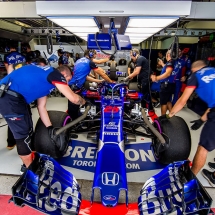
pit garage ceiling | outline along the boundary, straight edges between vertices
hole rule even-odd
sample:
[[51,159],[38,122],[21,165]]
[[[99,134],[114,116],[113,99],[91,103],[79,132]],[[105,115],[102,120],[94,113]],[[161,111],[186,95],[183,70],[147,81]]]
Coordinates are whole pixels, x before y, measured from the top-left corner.
[[[188,18],[187,22],[197,19],[209,19],[207,20],[215,19],[215,2],[194,2],[189,0],[177,1],[165,0],[167,1],[159,0],[152,0],[148,1],[144,0],[126,1],[119,0],[117,1],[97,0],[93,1],[83,0],[75,1],[71,0],[65,1],[52,1],[48,0],[44,1],[28,1],[12,0],[8,1],[6,0],[0,3],[0,19],[13,24],[20,26],[20,33],[23,28],[31,28],[35,27],[38,28],[47,27],[46,17],[54,16],[61,17],[71,16],[76,17],[83,17],[90,16],[95,18],[97,25],[102,24],[103,28],[102,32],[108,32],[108,25],[111,17],[114,17],[115,24],[118,25],[118,33],[124,34],[130,17],[152,17],[173,16],[177,18],[179,17],[183,19]],[[174,25],[169,25],[167,26],[175,28],[176,24],[172,23]],[[52,26],[57,27],[62,25],[54,25]],[[204,11],[200,9],[204,7]],[[8,8],[12,8],[9,11]]]

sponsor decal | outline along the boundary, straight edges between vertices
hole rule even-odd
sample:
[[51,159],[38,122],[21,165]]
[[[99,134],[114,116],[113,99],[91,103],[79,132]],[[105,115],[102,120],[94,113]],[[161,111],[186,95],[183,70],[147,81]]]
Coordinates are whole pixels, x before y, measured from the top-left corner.
[[206,83],[210,83],[210,80],[211,82],[214,78],[215,80],[215,74],[210,74],[212,75],[204,76],[200,79]]
[[114,172],[105,172],[103,173],[102,174],[102,183],[103,185],[112,186],[117,186],[119,183],[119,174]]
[[[94,143],[91,143],[78,140],[72,140],[66,154],[61,158],[57,161],[62,165],[94,173],[95,171],[97,155],[97,151],[98,145]],[[162,169],[166,166],[158,162],[155,158],[153,152],[151,148],[151,144],[149,141],[148,143],[126,144],[125,147],[125,160],[127,173],[134,172],[144,171],[151,170]],[[117,133],[119,132],[112,132]],[[113,133],[109,132],[107,133]]]
[[104,132],[104,135],[110,135],[117,136],[121,134],[118,132]]
[[22,119],[17,117],[11,117],[13,118],[8,118],[13,121],[18,121]]
[[112,195],[105,195],[103,198],[103,199],[108,201],[112,201],[116,200],[116,197]]

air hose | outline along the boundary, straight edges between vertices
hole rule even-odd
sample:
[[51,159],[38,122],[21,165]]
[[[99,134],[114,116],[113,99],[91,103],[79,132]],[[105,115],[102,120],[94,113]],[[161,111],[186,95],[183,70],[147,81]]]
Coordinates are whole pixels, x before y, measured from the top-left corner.
[[56,131],[56,135],[59,135],[60,134],[69,128],[75,125],[87,117],[87,115],[91,107],[89,106],[87,106],[84,113],[79,117],[66,125],[65,126],[61,128]]
[[148,119],[148,118],[145,113],[145,109],[144,111],[143,107],[141,111],[142,115],[144,121],[155,136],[159,139],[160,143],[164,145],[166,142],[164,138],[163,137],[151,123]]
[[53,48],[52,35],[51,34],[47,34],[47,52],[50,56],[53,52]]
[[97,39],[97,35],[100,33],[98,31],[95,35],[95,41],[97,46],[101,52],[107,55],[115,55],[117,51],[117,49],[114,37],[113,33],[111,33],[111,36],[115,49],[114,53],[111,54],[106,52],[102,50],[98,43]]

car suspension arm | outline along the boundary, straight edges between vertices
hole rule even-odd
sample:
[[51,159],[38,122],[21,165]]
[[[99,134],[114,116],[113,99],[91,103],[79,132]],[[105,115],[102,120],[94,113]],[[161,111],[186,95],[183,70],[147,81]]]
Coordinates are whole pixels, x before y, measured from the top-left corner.
[[141,111],[143,119],[144,119],[144,121],[152,132],[159,140],[161,143],[162,144],[164,145],[166,142],[162,135],[161,135],[151,123],[148,119],[148,118],[145,113],[144,109],[141,110]]
[[87,117],[88,111],[90,110],[90,106],[87,106],[84,113],[82,114],[84,115],[82,115],[76,119],[69,123],[63,127],[59,129],[56,131],[56,135],[58,135],[69,128],[75,125]]

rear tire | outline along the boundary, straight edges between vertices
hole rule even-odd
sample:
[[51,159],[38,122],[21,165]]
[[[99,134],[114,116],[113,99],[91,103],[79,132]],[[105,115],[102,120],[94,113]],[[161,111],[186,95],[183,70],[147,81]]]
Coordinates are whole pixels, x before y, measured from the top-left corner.
[[[154,125],[158,124],[160,125],[156,128],[161,127],[157,130],[160,132],[160,129],[163,134],[164,134],[164,137],[166,140],[165,136],[168,136],[169,140],[169,147],[165,150],[157,155],[156,156],[160,163],[167,164],[177,161],[187,160],[189,156],[191,149],[191,137],[189,129],[186,123],[181,117],[175,116],[171,118],[171,119],[163,121],[159,121],[159,117],[156,123],[154,123]],[[152,144],[159,144],[157,140],[155,138],[155,142]]]
[[[52,141],[48,133],[48,129],[45,126],[40,118],[39,119],[36,124],[35,131],[34,146],[36,151],[40,153],[49,155],[54,158],[59,158],[63,156],[63,153],[59,151],[59,150],[55,144]],[[48,111],[48,114],[52,123],[53,127],[60,127],[64,126],[69,123],[71,119],[67,113],[59,111]],[[67,150],[69,142],[69,138],[68,137],[68,141],[63,147]],[[67,137],[69,136],[67,131],[66,130],[65,134]]]

